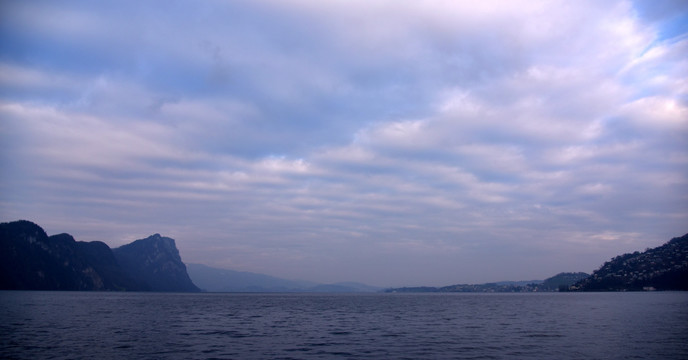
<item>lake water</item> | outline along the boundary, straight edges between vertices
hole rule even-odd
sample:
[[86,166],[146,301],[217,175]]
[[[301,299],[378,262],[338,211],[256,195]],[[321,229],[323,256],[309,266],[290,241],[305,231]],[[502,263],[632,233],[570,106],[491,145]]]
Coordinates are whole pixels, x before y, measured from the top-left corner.
[[149,359],[436,359],[688,359],[688,292],[608,293],[448,294],[203,294],[0,291],[0,358],[35,359],[106,359],[110,358]]

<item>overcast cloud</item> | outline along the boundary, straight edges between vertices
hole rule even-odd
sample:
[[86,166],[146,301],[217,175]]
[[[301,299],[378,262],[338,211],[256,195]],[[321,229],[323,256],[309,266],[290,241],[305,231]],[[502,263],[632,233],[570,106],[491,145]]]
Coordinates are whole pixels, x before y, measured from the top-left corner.
[[301,1],[179,1],[3,1],[0,9],[0,221],[31,219],[51,234],[67,232],[84,241],[101,240],[114,247],[158,232],[176,239],[184,261],[322,282],[359,281],[380,286],[431,285],[545,278],[562,271],[591,271],[615,255],[656,246],[688,232],[688,5],[686,1]]

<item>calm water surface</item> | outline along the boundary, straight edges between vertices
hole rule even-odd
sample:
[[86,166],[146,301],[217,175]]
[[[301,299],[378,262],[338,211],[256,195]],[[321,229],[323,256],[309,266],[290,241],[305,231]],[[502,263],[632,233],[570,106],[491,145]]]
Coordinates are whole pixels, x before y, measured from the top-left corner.
[[35,359],[91,359],[95,358],[162,359],[360,359],[688,359],[688,293],[676,292],[637,293],[425,294],[194,294],[0,291],[0,358]]

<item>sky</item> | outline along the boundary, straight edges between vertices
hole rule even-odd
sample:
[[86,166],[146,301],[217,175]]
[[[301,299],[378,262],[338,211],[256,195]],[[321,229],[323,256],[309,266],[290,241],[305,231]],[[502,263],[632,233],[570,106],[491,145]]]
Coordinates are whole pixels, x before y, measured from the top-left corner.
[[0,221],[32,220],[51,234],[67,232],[80,241],[103,241],[113,248],[158,233],[175,239],[184,262],[319,282],[356,281],[379,286],[444,285],[509,280],[543,279],[563,271],[592,271],[616,255],[657,246],[688,231],[688,1],[514,1],[375,0],[33,1],[0,1]]

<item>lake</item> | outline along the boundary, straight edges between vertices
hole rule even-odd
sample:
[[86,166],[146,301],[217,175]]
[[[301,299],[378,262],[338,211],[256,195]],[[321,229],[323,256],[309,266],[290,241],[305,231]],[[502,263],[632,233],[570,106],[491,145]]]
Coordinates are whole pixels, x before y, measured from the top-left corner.
[[235,294],[207,293],[193,294],[149,293],[0,291],[0,358],[21,359],[214,359],[581,359],[688,359],[688,292],[588,293],[448,294]]

